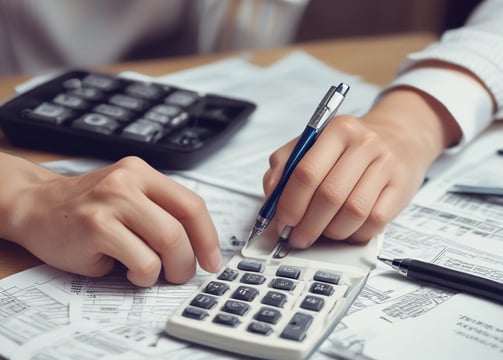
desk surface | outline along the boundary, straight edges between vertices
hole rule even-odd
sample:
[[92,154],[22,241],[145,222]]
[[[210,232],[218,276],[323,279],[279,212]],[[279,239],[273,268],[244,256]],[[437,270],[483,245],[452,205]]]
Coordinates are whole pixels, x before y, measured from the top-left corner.
[[[308,43],[277,49],[253,51],[248,54],[252,62],[258,65],[267,66],[280,58],[292,50],[299,49],[307,52],[320,60],[341,71],[361,76],[366,81],[379,85],[384,85],[393,79],[398,65],[408,53],[418,50],[435,40],[434,35],[421,33],[399,35],[349,39]],[[240,55],[242,53],[226,53],[228,54],[210,55],[189,57],[133,63],[124,63],[98,68],[97,70],[113,72],[119,72],[130,70],[154,76],[158,76],[223,59],[230,56]],[[22,248],[7,241],[0,240],[0,278],[4,277],[37,265],[41,262]],[[63,159],[61,155],[28,150],[12,146],[7,141],[0,129],[0,151],[6,151],[39,162]],[[30,78],[29,76],[0,77],[0,103],[14,94],[14,87]]]

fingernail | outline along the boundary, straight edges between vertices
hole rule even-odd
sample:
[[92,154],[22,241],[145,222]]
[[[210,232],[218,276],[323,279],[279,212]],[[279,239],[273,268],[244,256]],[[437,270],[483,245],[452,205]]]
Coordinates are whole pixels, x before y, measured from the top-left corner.
[[220,248],[216,248],[212,253],[209,258],[210,265],[211,269],[215,272],[218,272],[220,269],[222,265],[222,257],[221,253]]

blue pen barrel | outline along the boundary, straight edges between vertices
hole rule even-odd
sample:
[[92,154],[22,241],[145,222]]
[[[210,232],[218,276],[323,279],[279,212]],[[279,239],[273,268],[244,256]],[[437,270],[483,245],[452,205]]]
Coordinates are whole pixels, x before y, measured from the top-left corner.
[[294,149],[285,165],[282,175],[276,187],[262,207],[259,213],[263,218],[271,219],[275,212],[280,196],[290,177],[298,163],[311,147],[314,143],[318,134],[318,130],[308,125],[304,130],[296,144]]

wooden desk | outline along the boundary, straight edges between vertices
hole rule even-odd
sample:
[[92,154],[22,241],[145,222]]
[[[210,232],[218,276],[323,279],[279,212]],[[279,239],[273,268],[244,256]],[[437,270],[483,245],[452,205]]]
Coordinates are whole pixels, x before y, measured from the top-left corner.
[[[343,40],[315,42],[277,49],[254,51],[248,54],[252,62],[258,65],[266,66],[279,59],[290,51],[298,49],[306,51],[320,60],[341,71],[361,76],[366,81],[379,85],[384,85],[392,79],[396,71],[398,64],[402,61],[406,54],[421,49],[436,39],[433,35],[421,33],[380,37],[356,38]],[[241,55],[238,53],[227,53],[229,54],[180,58],[137,63],[125,63],[98,68],[97,70],[116,72],[131,70],[153,76],[157,76],[220,60],[230,56]],[[0,279],[22,270],[38,265],[40,261],[23,249],[9,242],[0,240]],[[27,150],[10,145],[0,130],[0,151],[5,151],[16,154],[37,162],[49,161],[63,158],[60,154],[45,153]],[[0,103],[14,94],[14,87],[30,78],[29,76],[0,77]]]

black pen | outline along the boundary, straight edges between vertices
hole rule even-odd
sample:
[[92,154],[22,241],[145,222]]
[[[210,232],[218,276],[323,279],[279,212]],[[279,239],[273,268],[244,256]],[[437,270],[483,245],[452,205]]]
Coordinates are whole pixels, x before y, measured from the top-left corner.
[[349,85],[341,82],[337,87],[331,86],[317,107],[300,137],[286,163],[281,177],[276,187],[261,208],[251,231],[245,247],[254,239],[258,237],[266,228],[274,215],[277,204],[285,186],[297,164],[314,143],[319,135],[325,127],[335,115],[337,110],[342,103],[349,89]]
[[423,282],[434,284],[454,290],[471,294],[498,302],[503,304],[503,283],[501,283],[481,277],[458,271],[434,264],[418,260],[406,258],[402,259],[389,259],[378,257],[379,260],[399,271],[399,273],[411,279]]

